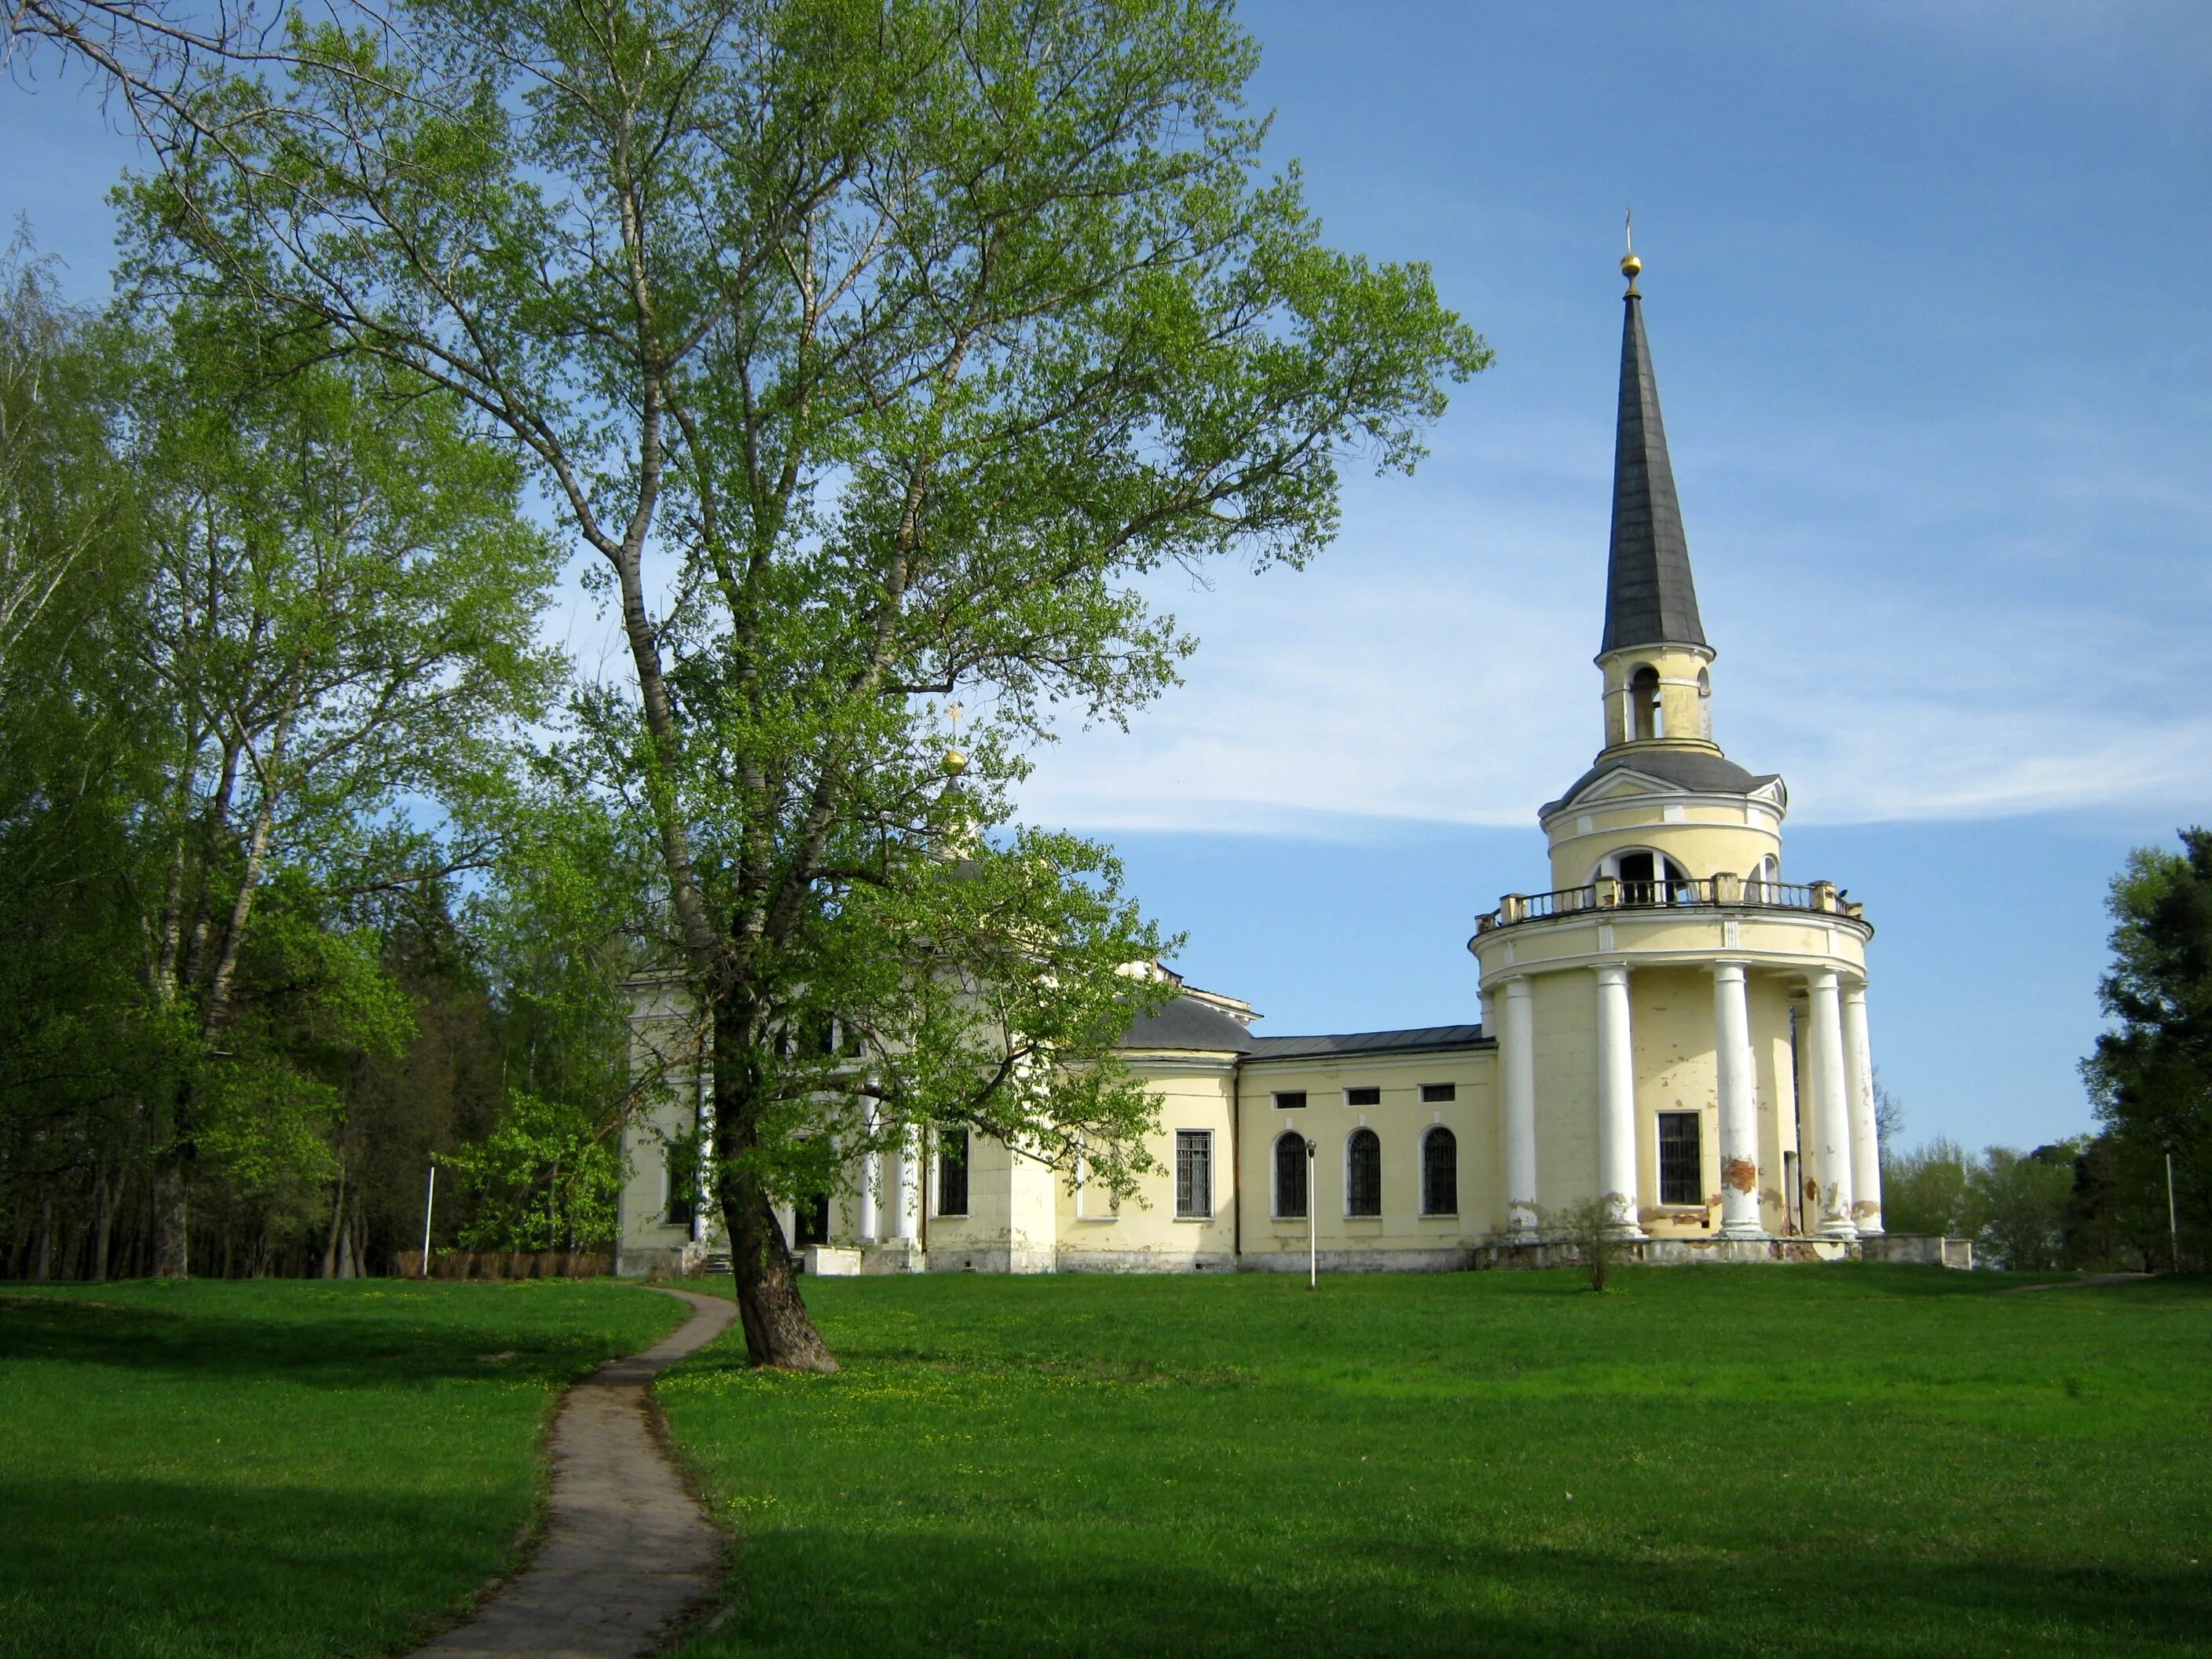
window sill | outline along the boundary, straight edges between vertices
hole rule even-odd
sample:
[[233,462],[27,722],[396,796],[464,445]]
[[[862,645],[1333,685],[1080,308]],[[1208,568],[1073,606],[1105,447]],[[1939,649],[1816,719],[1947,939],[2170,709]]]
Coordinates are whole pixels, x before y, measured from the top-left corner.
[[1186,1215],[1179,1214],[1174,1217],[1173,1220],[1179,1224],[1200,1224],[1210,1223],[1218,1218],[1214,1213]]

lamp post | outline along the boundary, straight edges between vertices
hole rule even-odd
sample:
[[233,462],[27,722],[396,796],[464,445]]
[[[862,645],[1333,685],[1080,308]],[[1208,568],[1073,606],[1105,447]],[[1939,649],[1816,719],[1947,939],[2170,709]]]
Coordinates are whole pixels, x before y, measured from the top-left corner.
[[2166,1177],[2169,1211],[2170,1261],[2172,1271],[2179,1273],[2178,1222],[2178,1212],[2175,1203],[2172,1155],[2169,1150],[2165,1155]]
[[435,1164],[434,1159],[430,1162],[426,1199],[421,1276],[427,1280],[430,1262],[430,1248],[432,1211],[434,1200],[435,1176]]
[[1304,1140],[1305,1152],[1309,1161],[1308,1189],[1306,1195],[1310,1235],[1310,1290],[1317,1289],[1317,1211],[1314,1177],[1318,1146],[1317,1140],[1309,1138]]

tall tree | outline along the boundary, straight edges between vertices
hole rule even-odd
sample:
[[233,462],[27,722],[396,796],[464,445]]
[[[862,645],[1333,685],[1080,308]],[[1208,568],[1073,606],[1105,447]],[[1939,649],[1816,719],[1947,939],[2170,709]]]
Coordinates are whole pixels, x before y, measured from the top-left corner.
[[116,382],[100,349],[102,329],[61,300],[50,268],[20,233],[0,256],[0,678],[22,672],[18,649],[73,571],[99,550],[115,556],[127,538],[121,521],[127,511],[127,489],[108,442]]
[[[1066,836],[1003,832],[1009,787],[1056,714],[1120,721],[1170,683],[1188,642],[1145,600],[1140,578],[1222,556],[1301,565],[1332,538],[1342,462],[1410,470],[1447,383],[1482,368],[1487,348],[1438,302],[1425,266],[1376,264],[1326,247],[1291,173],[1262,173],[1265,127],[1241,102],[1257,52],[1218,0],[417,0],[375,28],[297,24],[275,88],[215,78],[171,125],[165,176],[139,195],[149,251],[167,236],[181,278],[246,289],[465,400],[529,455],[617,611],[629,662],[587,721],[599,781],[645,816],[661,864],[667,945],[696,1006],[713,1085],[713,1164],[752,1357],[784,1366],[834,1366],[800,1300],[769,1200],[817,1181],[830,1160],[933,1124],[967,1124],[1125,1188],[1140,1166],[1147,1103],[1109,1052],[1131,1006],[1158,992],[1121,970],[1158,948],[1103,850]],[[974,764],[954,801],[940,801],[941,699],[974,707]],[[834,1025],[861,1048],[804,1040]]]
[[2166,1160],[2171,1157],[2183,1259],[2203,1262],[2212,1235],[2212,832],[2197,826],[2179,832],[2180,848],[2138,848],[2112,883],[2107,906],[2113,918],[2112,968],[2100,983],[2100,1001],[2115,1027],[2100,1036],[2082,1068],[2100,1119],[2110,1127],[2104,1174],[2140,1194],[2131,1207],[2163,1210]]
[[[268,333],[260,317],[214,304],[180,310],[136,388],[131,459],[143,495],[149,573],[129,642],[151,695],[138,712],[141,739],[158,776],[142,831],[150,858],[139,897],[147,1004],[173,1050],[173,1080],[149,1091],[148,1135],[156,1154],[157,1273],[189,1272],[189,1182],[211,1107],[252,1073],[227,1038],[240,1021],[240,979],[265,884],[283,870],[339,896],[348,886],[398,884],[441,875],[451,857],[403,827],[408,798],[461,798],[504,763],[501,738],[543,705],[550,669],[532,632],[556,562],[544,538],[518,516],[519,473],[508,458],[468,438],[449,396],[374,359],[339,359],[310,337]],[[296,1097],[269,1074],[261,1097],[276,1103]]]

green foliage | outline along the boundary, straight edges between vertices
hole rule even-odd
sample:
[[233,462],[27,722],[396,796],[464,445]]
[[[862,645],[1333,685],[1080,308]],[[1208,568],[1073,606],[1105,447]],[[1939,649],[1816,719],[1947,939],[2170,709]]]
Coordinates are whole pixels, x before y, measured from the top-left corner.
[[107,443],[116,392],[105,331],[96,319],[61,301],[49,262],[40,258],[20,231],[0,254],[0,684],[13,696],[25,680],[52,671],[68,631],[40,629],[50,608],[58,606],[67,622],[82,617],[80,596],[65,586],[98,586],[105,574],[82,567],[112,560],[127,569],[129,489]]
[[2100,1118],[2111,1139],[2100,1176],[2113,1188],[2111,1201],[2149,1258],[2172,1262],[2171,1249],[2150,1246],[2149,1213],[2164,1208],[2166,1161],[2170,1155],[2181,1242],[2179,1264],[2203,1268],[2212,1249],[2212,832],[2194,827],[2180,831],[2180,849],[2136,848],[2111,887],[2112,968],[2100,983],[2100,1001],[2115,1028],[2101,1035],[2082,1069]]
[[[1107,1045],[1159,987],[1122,975],[1163,945],[1121,896],[1110,858],[1066,838],[998,833],[1030,750],[1061,712],[1121,721],[1171,683],[1189,642],[1146,601],[1139,578],[1224,554],[1297,566],[1333,536],[1341,463],[1408,469],[1450,382],[1484,367],[1487,348],[1437,302],[1428,271],[1328,250],[1291,173],[1261,174],[1263,125],[1241,103],[1257,52],[1222,5],[1198,0],[903,0],[886,9],[832,0],[750,0],[580,15],[542,0],[423,0],[354,31],[297,18],[275,92],[217,73],[186,104],[175,167],[132,196],[147,271],[201,289],[241,286],[362,353],[449,389],[512,436],[599,566],[630,645],[632,685],[583,697],[576,759],[648,826],[665,890],[663,951],[702,1009],[725,1203],[745,1232],[830,1153],[808,1098],[823,1085],[846,1103],[836,1145],[865,1134],[863,1091],[890,1103],[883,1124],[965,1123],[1127,1184],[1143,1111]],[[972,786],[957,824],[938,809],[939,697],[974,702]],[[794,1036],[831,1018],[866,1036],[866,1066],[823,1067]],[[672,569],[665,606],[647,591],[648,555]]]
[[1917,1149],[1895,1152],[1884,1158],[1881,1174],[1882,1218],[1886,1230],[1893,1233],[1972,1238],[1979,1232],[1979,1219],[1974,1196],[1974,1165],[1962,1146],[1940,1135]]
[[[194,1192],[211,1206],[202,1243],[260,1263],[272,1244],[359,1200],[349,1174],[369,1153],[355,1110],[416,1041],[418,1007],[394,970],[392,922],[453,870],[481,860],[492,836],[459,825],[511,767],[520,720],[543,710],[555,665],[534,642],[534,620],[556,566],[549,543],[520,516],[520,468],[471,435],[453,399],[386,366],[353,361],[228,296],[99,321],[56,309],[32,262],[0,297],[0,410],[10,453],[0,470],[0,566],[52,575],[38,604],[21,608],[0,671],[0,1198],[9,1266],[22,1271],[21,1216],[39,1216],[32,1270],[106,1272],[114,1233],[152,1206],[155,1267],[185,1268]],[[98,531],[96,557],[68,552]]]
[[461,1236],[463,1245],[476,1249],[573,1250],[581,1243],[609,1244],[617,1235],[617,1201],[623,1171],[618,1147],[609,1137],[609,1115],[517,1091],[511,1092],[495,1129],[482,1141],[459,1148],[447,1158],[480,1200],[475,1218]]
[[1302,1275],[996,1277],[979,1274],[820,1281],[810,1298],[847,1369],[833,1379],[749,1370],[733,1341],[684,1364],[656,1387],[677,1443],[740,1537],[724,1624],[694,1634],[683,1655],[890,1658],[1015,1647],[1026,1655],[1546,1655],[1850,1653],[1857,1659],[2135,1659],[2200,1653],[2212,1611],[2201,1519],[2212,1473],[2203,1358],[2212,1334],[2212,1294],[2186,1280],[2015,1296],[2011,1275],[1838,1266],[1624,1269],[1595,1297],[1576,1272],[1327,1277],[1310,1293]]
[[673,1301],[605,1282],[459,1285],[383,1280],[374,1285],[161,1282],[72,1290],[9,1286],[0,1304],[0,1485],[9,1496],[9,1547],[0,1553],[0,1655],[10,1659],[316,1659],[410,1651],[518,1563],[543,1488],[539,1455],[544,1414],[557,1392],[605,1359],[645,1347],[678,1322]]
[[1884,1162],[1882,1190],[1884,1225],[1891,1233],[1936,1235],[1973,1240],[1978,1265],[2022,1271],[2045,1271],[2059,1267],[2112,1265],[2105,1258],[2086,1257],[2075,1212],[2082,1162],[2090,1146],[2086,1137],[2041,1146],[2027,1152],[1993,1146],[1974,1157],[1948,1138],[1939,1136],[1922,1147],[1892,1156]]

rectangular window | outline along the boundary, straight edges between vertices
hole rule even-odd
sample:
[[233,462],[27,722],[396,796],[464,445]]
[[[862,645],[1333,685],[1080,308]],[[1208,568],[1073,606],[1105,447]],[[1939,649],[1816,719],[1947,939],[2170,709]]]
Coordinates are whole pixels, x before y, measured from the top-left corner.
[[1176,1216],[1180,1218],[1206,1218],[1212,1215],[1212,1188],[1211,1171],[1212,1131],[1176,1131]]
[[1305,1108],[1307,1102],[1307,1093],[1303,1091],[1278,1091],[1273,1093],[1273,1105],[1278,1109],[1294,1109]]
[[1380,1105],[1380,1086],[1348,1087],[1345,1091],[1346,1105],[1352,1107],[1372,1107]]
[[1439,1083],[1420,1085],[1420,1098],[1423,1103],[1435,1103],[1455,1102],[1455,1083]]
[[696,1214],[696,1173],[691,1158],[681,1155],[680,1143],[668,1147],[670,1163],[665,1171],[666,1190],[663,1210],[663,1222],[665,1225],[690,1228]]
[[1669,1205],[1698,1205],[1703,1201],[1700,1163],[1700,1115],[1696,1112],[1663,1112],[1657,1114],[1660,1202]]
[[945,1217],[966,1216],[969,1207],[969,1133],[965,1128],[943,1131],[939,1137],[938,1161],[938,1215]]

